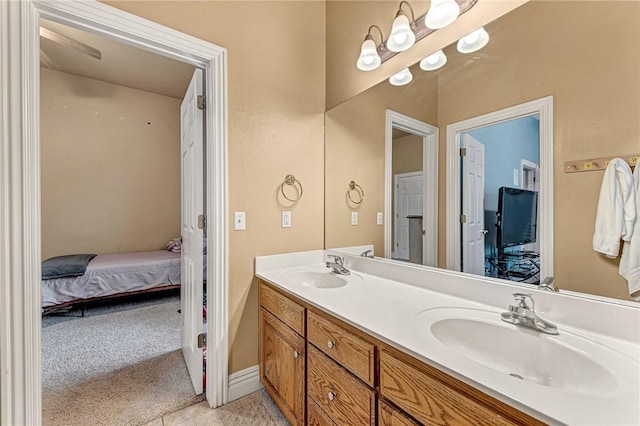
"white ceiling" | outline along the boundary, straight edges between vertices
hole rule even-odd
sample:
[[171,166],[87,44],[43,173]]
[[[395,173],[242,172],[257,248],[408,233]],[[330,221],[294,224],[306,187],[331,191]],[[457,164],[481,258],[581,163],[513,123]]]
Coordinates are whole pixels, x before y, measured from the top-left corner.
[[117,42],[107,38],[47,20],[41,20],[41,26],[62,34],[100,50],[102,54],[102,60],[95,59],[75,49],[58,44],[43,37],[40,38],[41,47],[52,60],[59,66],[59,71],[172,97],[182,99],[195,69],[194,66],[177,61]]

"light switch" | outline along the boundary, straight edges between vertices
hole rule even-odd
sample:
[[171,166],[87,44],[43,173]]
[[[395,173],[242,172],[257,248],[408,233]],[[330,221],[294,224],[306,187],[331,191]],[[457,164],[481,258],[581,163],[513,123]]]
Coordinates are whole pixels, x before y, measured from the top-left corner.
[[513,185],[516,187],[520,186],[519,185],[519,170],[515,168],[513,170]]
[[234,230],[246,230],[246,213],[244,212],[234,212]]
[[377,225],[383,225],[383,213],[381,212],[377,212],[377,217],[376,215],[377,220],[377,222],[376,220]]
[[282,211],[281,214],[281,224],[282,228],[290,228],[292,225],[292,220],[291,211]]
[[358,212],[352,212],[351,215],[351,225],[356,226],[354,225],[358,225]]

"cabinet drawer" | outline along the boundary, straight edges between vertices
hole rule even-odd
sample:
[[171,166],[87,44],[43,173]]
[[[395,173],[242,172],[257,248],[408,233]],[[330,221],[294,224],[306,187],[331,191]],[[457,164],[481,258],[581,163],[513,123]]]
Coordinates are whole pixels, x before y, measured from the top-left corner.
[[305,308],[292,300],[272,289],[262,282],[260,282],[260,304],[279,319],[294,330],[300,335],[304,335]]
[[322,411],[322,410],[312,398],[308,398],[308,406],[307,410],[308,416],[308,426],[337,426],[328,416],[327,414]]
[[381,400],[379,403],[379,414],[378,412],[380,426],[418,426],[420,424],[411,419],[405,414],[391,405]]
[[422,371],[396,358],[385,351],[380,352],[380,392],[383,397],[389,400],[424,424],[435,425],[512,425],[516,424],[505,418],[490,408],[462,394]]
[[375,346],[348,331],[335,323],[312,312],[307,311],[307,336],[308,340],[330,357],[336,361],[372,387],[374,386],[375,359],[374,357]]
[[336,423],[340,425],[375,425],[375,392],[369,388],[353,376],[346,370],[337,364],[312,345],[307,345],[308,364],[307,375],[307,381],[308,397],[312,398],[325,413]]

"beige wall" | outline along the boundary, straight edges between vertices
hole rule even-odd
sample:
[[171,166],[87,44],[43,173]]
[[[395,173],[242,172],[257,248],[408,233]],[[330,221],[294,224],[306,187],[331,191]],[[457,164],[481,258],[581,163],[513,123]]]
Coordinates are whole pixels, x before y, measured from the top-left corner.
[[[203,2],[161,1],[116,1],[111,5],[226,48],[228,52],[229,202],[229,336],[230,348],[229,371],[233,372],[258,364],[258,300],[257,283],[254,277],[254,257],[259,255],[324,248],[324,177],[323,134],[325,102],[325,3],[318,1],[283,2],[267,1],[225,1]],[[284,208],[276,200],[278,187],[288,173],[294,174],[304,187],[304,196],[294,207],[285,209],[292,211],[292,228],[280,228],[280,211]],[[232,231],[232,211],[246,211],[247,231]]]
[[393,139],[392,146],[392,175],[411,172],[422,171],[423,165],[422,151],[423,145],[423,141],[421,137],[411,134]]
[[[396,87],[385,84],[378,85],[355,98],[332,109],[326,113],[325,123],[325,159],[327,166],[325,177],[325,217],[326,225],[325,246],[329,248],[342,247],[357,244],[374,244],[376,254],[380,255],[384,254],[384,226],[376,225],[376,212],[384,212],[385,109],[390,109],[431,124],[437,123],[437,84],[435,74],[423,73],[415,74],[414,82],[425,89],[418,92],[411,86]],[[346,194],[350,180],[354,180],[363,187],[365,194],[365,201],[357,207],[349,204]],[[359,211],[359,225],[351,226],[351,211]]]
[[[594,252],[591,247],[596,208],[603,172],[563,173],[563,162],[594,157],[638,154],[640,146],[640,2],[559,2],[533,1],[485,27],[491,36],[490,44],[471,57],[457,54],[454,48],[444,49],[449,57],[448,64],[437,73],[437,124],[440,129],[439,196],[439,262],[442,267],[445,261],[445,233],[446,161],[445,128],[451,123],[548,95],[554,95],[554,130],[555,274],[558,284],[566,289],[619,298],[628,299],[626,283],[617,273],[618,262],[608,260]],[[333,152],[330,125],[341,118],[336,116],[339,110],[358,110],[361,114],[381,103],[381,99],[372,99],[373,94],[382,92],[382,84],[327,112],[327,175],[339,174],[329,153]],[[341,230],[342,245],[365,243],[354,235],[350,236]],[[343,139],[338,141],[341,152],[350,152],[349,141]],[[327,212],[327,241],[331,240],[333,225]],[[422,91],[415,81],[409,86],[413,97]],[[370,171],[371,176],[383,176],[383,164],[377,163],[378,171]],[[384,194],[372,197],[371,203],[381,202]],[[332,197],[331,188],[327,185],[327,200]],[[369,138],[382,138],[382,132]],[[354,159],[341,158],[343,164]],[[370,129],[380,125],[369,123]],[[422,72],[416,69],[414,76]]]
[[[395,0],[361,1],[329,0],[326,7],[327,31],[326,43],[327,57],[327,86],[326,97],[327,109],[332,108],[384,80],[393,74],[457,40],[472,31],[521,5],[529,0],[481,0],[471,9],[457,19],[454,25],[436,31],[417,43],[410,49],[395,56],[373,71],[364,72],[357,69],[355,64],[360,52],[360,48],[370,26],[374,24],[380,27],[386,40],[389,35],[392,23],[400,2]],[[429,2],[410,2],[417,18],[428,11]],[[374,41],[380,42],[378,33],[374,29]]]
[[168,240],[180,234],[180,100],[47,69],[41,69],[41,108],[42,258],[73,253],[95,253],[100,254],[163,249]]

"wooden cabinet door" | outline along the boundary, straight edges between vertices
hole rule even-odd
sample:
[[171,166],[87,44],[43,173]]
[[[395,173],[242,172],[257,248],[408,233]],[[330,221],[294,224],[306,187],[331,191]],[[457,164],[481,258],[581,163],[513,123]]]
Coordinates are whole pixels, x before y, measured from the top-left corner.
[[269,393],[292,425],[303,425],[305,418],[304,392],[305,388],[305,339],[283,323],[265,309],[261,308],[260,315],[260,375],[261,381]]

